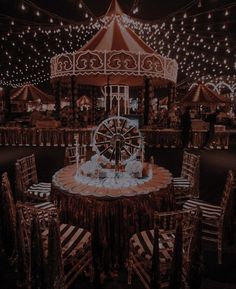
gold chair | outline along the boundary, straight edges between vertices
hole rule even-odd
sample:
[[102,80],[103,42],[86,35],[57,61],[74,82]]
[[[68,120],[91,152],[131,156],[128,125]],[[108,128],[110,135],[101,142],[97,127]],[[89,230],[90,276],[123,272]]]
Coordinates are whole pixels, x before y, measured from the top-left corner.
[[[75,164],[76,162],[76,147],[66,147],[65,150],[64,164],[65,166]],[[78,146],[79,158],[80,162],[87,159],[87,150],[86,145],[80,145],[82,146]]]
[[182,164],[181,175],[182,176],[173,178],[173,185],[176,204],[179,208],[187,199],[195,197],[195,198],[199,197],[199,180],[200,160],[200,156],[184,151]]
[[33,153],[32,155],[18,159],[15,164],[16,180],[16,189],[18,196],[19,199],[24,200],[28,200],[38,202],[39,202],[50,201],[51,183],[42,182],[38,182],[37,168],[36,167],[35,156]]
[[[29,241],[31,238],[31,227],[33,218],[37,217],[41,229],[43,242],[44,254],[45,261],[47,264],[47,257],[49,253],[50,248],[48,247],[49,243],[48,236],[49,238],[49,230],[50,224],[53,220],[54,224],[58,229],[60,236],[59,244],[55,244],[55,246],[60,247],[62,262],[64,269],[64,273],[63,280],[65,283],[65,288],[68,288],[82,272],[87,271],[91,279],[93,278],[92,246],[91,243],[91,233],[84,229],[74,226],[67,224],[59,224],[58,218],[54,212],[50,212],[50,214],[46,214],[40,209],[36,209],[31,207],[27,207],[27,205],[17,203],[17,209],[23,217],[25,229],[27,233]],[[53,260],[50,260],[50,266],[52,266]],[[32,275],[30,279],[34,278]],[[58,264],[53,264],[56,266]],[[48,268],[49,273],[50,268]]]
[[[4,239],[6,239],[7,245],[11,246],[12,253],[12,257],[15,257],[15,250],[16,242],[15,238],[16,224],[16,206],[13,197],[11,186],[8,178],[8,174],[6,172],[2,174],[1,191],[1,210],[2,218],[1,218],[3,226],[2,225],[3,235]],[[49,202],[44,202],[42,203],[27,203],[27,207],[31,210],[37,210],[44,214],[44,218],[48,218],[49,212],[54,212],[52,213],[57,214],[57,210],[53,204]],[[21,206],[18,203],[17,206]]]
[[[175,238],[175,234],[178,223],[181,222],[183,235],[183,263],[181,271],[183,285],[186,281],[185,278],[189,263],[189,251],[195,227],[196,221],[198,217],[196,208],[190,210],[184,210],[165,212],[161,213],[157,212],[154,215],[154,224],[159,230],[159,256],[160,268],[159,266],[160,274],[160,288],[168,288],[170,279],[169,281]],[[131,284],[132,278],[132,274],[135,273],[139,278],[141,282],[146,289],[150,289],[151,287],[152,264],[153,250],[153,244],[158,241],[154,241],[154,230],[147,230],[135,234],[130,238],[129,245],[128,279],[128,284]]]
[[232,192],[234,188],[234,173],[230,170],[228,173],[224,189],[223,194],[220,205],[213,205],[202,200],[196,199],[191,199],[185,202],[183,206],[184,209],[189,209],[193,208],[200,207],[202,214],[202,219],[203,227],[202,234],[203,234],[202,238],[207,241],[212,242],[217,244],[218,260],[218,264],[222,264],[222,249],[223,245],[224,225],[226,223],[227,217],[232,217],[232,212],[231,208],[232,202]]

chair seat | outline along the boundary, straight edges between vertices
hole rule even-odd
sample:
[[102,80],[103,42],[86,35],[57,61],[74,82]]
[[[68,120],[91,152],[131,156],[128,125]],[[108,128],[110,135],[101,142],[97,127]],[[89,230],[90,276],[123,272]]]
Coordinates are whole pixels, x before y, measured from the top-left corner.
[[50,210],[55,210],[56,208],[54,204],[50,202],[43,202],[41,203],[33,204],[33,207],[38,209],[47,210],[52,211]]
[[[134,252],[139,255],[148,260],[151,260],[153,253],[154,231],[155,230],[147,230],[135,234],[131,237],[130,241],[130,245],[132,245]],[[174,241],[174,236],[172,233],[168,233],[160,232],[159,248],[160,250],[160,262],[164,263],[170,261],[172,258],[173,247]]]
[[[61,224],[60,227],[61,243],[62,251],[62,255],[64,262],[65,265],[69,263],[75,258],[77,258],[81,255],[82,255],[91,249],[91,233],[84,229],[80,228],[79,227],[66,224]],[[48,229],[42,233],[42,235],[44,240],[45,252],[45,256],[47,256],[47,251],[48,233]]]
[[174,187],[184,187],[189,188],[191,185],[190,181],[182,177],[175,177],[177,178],[173,178],[173,183]]
[[35,184],[31,185],[27,192],[30,195],[34,195],[32,196],[38,197],[42,199],[48,200],[50,196],[51,188],[51,183],[40,182],[40,183]]
[[17,202],[17,208],[22,210],[26,223],[30,226],[31,221],[34,214],[37,214],[40,223],[42,227],[42,230],[45,230],[45,225],[46,227],[48,226],[49,216],[57,216],[58,212],[57,209],[54,204],[50,202],[32,203],[23,203]]
[[[212,205],[204,201],[196,199],[191,199],[187,201],[186,201],[183,206],[184,209],[190,209],[199,206],[202,212],[203,219],[204,218],[217,219],[221,216],[222,212],[222,208],[221,207],[216,205]],[[203,221],[204,223],[204,220]]]

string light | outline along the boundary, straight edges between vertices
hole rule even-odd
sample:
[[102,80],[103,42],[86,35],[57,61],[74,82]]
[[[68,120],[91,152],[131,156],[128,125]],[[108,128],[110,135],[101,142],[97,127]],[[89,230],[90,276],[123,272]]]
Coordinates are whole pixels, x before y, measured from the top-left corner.
[[[150,46],[155,50],[162,55],[178,59],[180,75],[188,72],[188,76],[193,79],[200,77],[203,72],[209,72],[223,74],[235,72],[234,62],[230,61],[231,56],[235,50],[234,41],[231,36],[222,38],[222,36],[214,23],[220,16],[214,14],[216,10],[202,12],[210,19],[213,19],[204,31],[200,30],[204,25],[201,15],[193,15],[187,11],[183,15],[183,11],[169,18],[154,23],[150,23],[131,18],[126,15],[118,17],[118,21],[133,30]],[[72,23],[68,24],[59,18],[54,20],[54,15],[46,14],[51,24],[47,26],[39,24],[35,25],[23,25],[16,30],[10,29],[2,36],[2,49],[7,52],[6,57],[0,65],[0,83],[11,83],[15,85],[27,82],[41,82],[49,79],[50,75],[49,71],[50,63],[50,59],[53,55],[65,52],[69,53],[78,49],[84,44],[104,25],[108,25],[110,21],[109,17],[93,18],[81,0],[78,5],[80,9],[84,9],[83,16],[91,22],[75,24]],[[224,30],[229,29],[231,25],[224,24],[225,18],[217,24]],[[223,17],[233,15],[229,8],[225,9],[221,9]],[[11,43],[11,47],[17,46],[18,50],[11,50],[8,43]],[[36,13],[40,11],[40,16],[44,12],[34,7]],[[8,20],[8,25],[14,25]],[[39,43],[46,43],[43,47]],[[27,2],[27,9],[30,2]],[[14,65],[14,62],[20,65]],[[230,17],[227,21],[231,21]]]
[[21,8],[21,10],[25,11],[26,9],[25,5],[22,3]]

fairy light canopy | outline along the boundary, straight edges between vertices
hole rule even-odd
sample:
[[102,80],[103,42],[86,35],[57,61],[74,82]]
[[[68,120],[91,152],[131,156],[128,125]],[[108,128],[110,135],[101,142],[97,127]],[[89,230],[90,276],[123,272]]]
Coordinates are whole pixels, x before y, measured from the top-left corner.
[[103,27],[80,49],[72,53],[66,53],[57,55],[51,58],[51,80],[56,81],[59,79],[68,80],[72,76],[76,77],[76,82],[80,84],[102,86],[109,84],[117,85],[142,86],[144,77],[151,77],[154,83],[170,82],[175,83],[177,79],[178,64],[175,60],[159,55],[150,47],[134,32],[124,24],[122,15],[124,15],[117,1],[113,0],[105,16],[108,20],[108,24]]
[[[148,1],[134,0],[130,1],[118,0],[125,14],[116,10],[126,29],[128,27],[133,31],[150,47],[151,47],[161,55],[174,59],[178,62],[178,79],[180,83],[185,80],[189,83],[198,82],[213,82],[217,84],[223,81],[235,89],[235,48],[235,34],[236,30],[235,21],[236,3],[231,0],[202,1],[200,7],[198,1],[184,0]],[[15,1],[11,0],[0,6],[1,20],[1,42],[0,85],[4,86],[18,87],[28,84],[36,84],[47,82],[50,78],[50,61],[53,56],[63,53],[71,53],[78,50],[100,29],[109,23],[112,13],[108,14],[108,0],[100,0],[97,6],[97,1],[85,0],[72,1],[68,0],[58,0],[55,5],[54,1],[36,0],[27,0]],[[110,11],[114,11],[114,7]]]

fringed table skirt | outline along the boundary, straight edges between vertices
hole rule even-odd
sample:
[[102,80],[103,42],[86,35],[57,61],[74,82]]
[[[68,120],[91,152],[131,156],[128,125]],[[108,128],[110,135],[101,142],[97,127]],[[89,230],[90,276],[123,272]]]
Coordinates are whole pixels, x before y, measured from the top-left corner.
[[76,169],[76,165],[71,165],[60,170],[53,176],[52,189],[52,201],[56,203],[59,209],[62,222],[77,225],[92,232],[94,255],[95,261],[100,270],[109,272],[124,264],[128,256],[129,238],[136,232],[153,228],[153,214],[155,210],[162,211],[172,209],[174,203],[171,184],[172,180],[171,173],[167,170],[157,166],[153,166],[153,178],[143,184],[127,188],[114,189],[114,188],[100,188],[93,186],[80,183],[75,179]]

